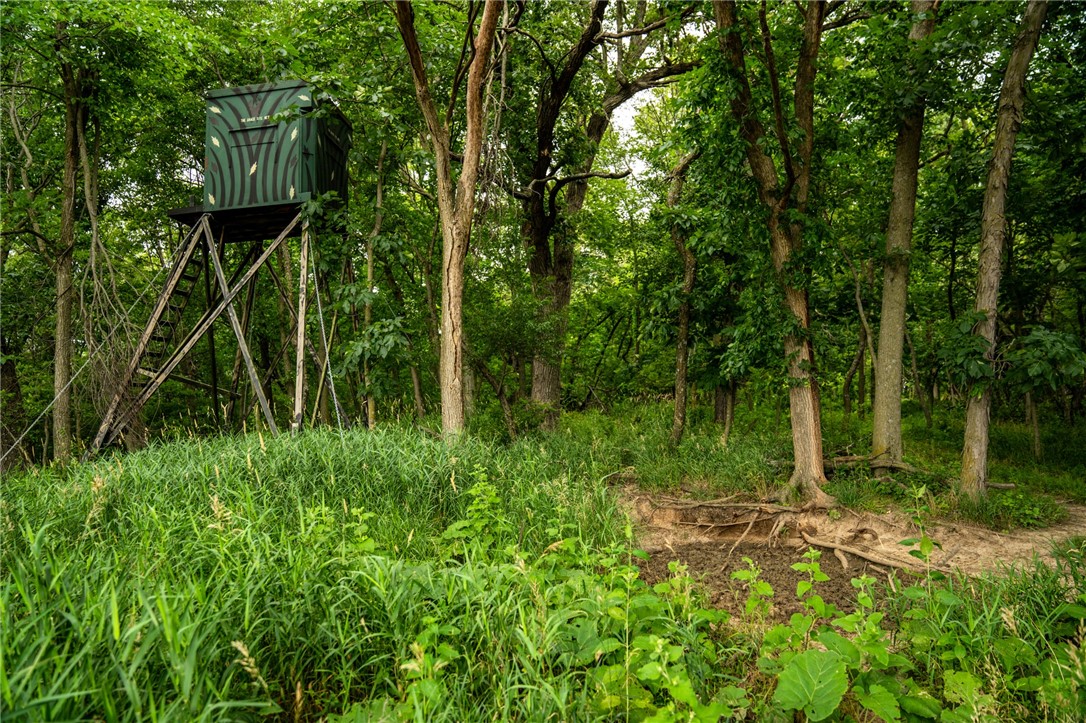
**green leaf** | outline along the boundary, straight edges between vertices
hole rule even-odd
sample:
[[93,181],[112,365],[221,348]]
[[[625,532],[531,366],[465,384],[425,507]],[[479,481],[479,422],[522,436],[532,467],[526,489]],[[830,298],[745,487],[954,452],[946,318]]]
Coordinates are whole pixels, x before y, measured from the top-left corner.
[[877,684],[871,684],[866,692],[860,689],[854,689],[853,691],[861,705],[884,721],[896,721],[901,719],[901,711],[896,697],[887,689]]
[[850,640],[833,631],[826,631],[817,636],[817,640],[829,650],[839,655],[849,668],[859,668],[862,657],[859,648]]
[[651,681],[658,680],[661,676],[663,672],[662,666],[657,661],[651,661],[640,668],[636,673],[638,678],[643,681]]
[[941,588],[936,590],[934,596],[939,603],[947,607],[954,607],[963,603],[962,599],[948,590]]
[[824,720],[834,712],[840,703],[848,687],[845,663],[836,652],[811,649],[797,655],[780,674],[773,700],[785,710],[803,710],[811,721]]

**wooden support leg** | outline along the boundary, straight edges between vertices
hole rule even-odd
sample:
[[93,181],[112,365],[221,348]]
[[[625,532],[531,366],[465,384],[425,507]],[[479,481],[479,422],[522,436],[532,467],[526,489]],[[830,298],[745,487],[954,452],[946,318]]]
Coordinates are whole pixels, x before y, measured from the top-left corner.
[[[235,418],[236,407],[235,403],[239,396],[237,393],[240,381],[240,372],[243,359],[240,345],[236,353],[232,369],[231,400],[226,413],[228,422],[236,425]],[[242,308],[241,323],[243,333],[247,338],[249,333],[253,306],[255,300],[256,286],[256,276],[248,287],[245,304]],[[262,246],[259,241],[253,246]],[[241,419],[246,419],[245,415]]]
[[[273,434],[279,433],[270,408],[261,386],[261,380],[256,371],[245,337],[245,333],[234,309],[232,298],[226,304],[226,312],[238,342],[250,379],[255,394],[259,400],[270,429]],[[210,227],[205,216],[203,222],[211,257],[218,282],[225,299],[229,295],[230,289],[218,257],[218,250],[214,242]]]
[[309,223],[305,221],[302,228],[300,256],[299,289],[297,319],[295,393],[292,428],[292,432],[296,433],[300,431],[303,419],[304,409],[305,363],[305,327],[307,296],[309,241]]
[[[274,283],[294,325],[290,334],[291,338],[296,337],[298,320],[297,311],[284,283],[275,270],[270,264],[267,269],[271,278]],[[324,356],[313,344],[309,338],[305,336],[305,344],[306,352],[316,368],[322,368]],[[348,415],[342,404],[336,400],[337,410],[342,418],[347,419]]]
[[[210,358],[211,385],[213,414],[217,428],[221,429],[222,424],[218,390],[218,367],[215,343],[214,326],[208,329],[208,343]],[[206,244],[201,244],[204,272],[206,308],[211,310],[213,301],[211,280],[212,270],[208,256]],[[233,404],[232,396],[229,404]]]

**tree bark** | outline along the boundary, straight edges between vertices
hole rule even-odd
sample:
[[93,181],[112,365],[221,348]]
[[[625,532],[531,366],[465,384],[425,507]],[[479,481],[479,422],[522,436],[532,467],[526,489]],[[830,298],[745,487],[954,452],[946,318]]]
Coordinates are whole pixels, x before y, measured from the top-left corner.
[[[686,245],[684,232],[679,223],[673,222],[671,229],[672,241],[683,263],[683,275],[677,325],[676,364],[673,421],[670,443],[672,447],[677,447],[681,441],[685,429],[687,406],[688,346],[690,311],[690,296],[693,291],[696,279],[697,260],[695,255]],[[695,152],[683,158],[671,173],[671,186],[668,194],[667,203],[669,208],[675,209],[680,201],[687,170],[699,153]]]
[[912,341],[911,336],[906,327],[905,332],[905,338],[910,351],[911,367],[913,382],[918,400],[925,418],[926,428],[931,429],[933,424],[932,413],[932,403],[929,390],[926,384],[922,380],[919,372],[916,351]]
[[396,2],[393,8],[412,72],[417,102],[426,121],[435,158],[438,208],[443,244],[442,257],[441,322],[439,369],[441,396],[442,429],[447,438],[458,437],[465,428],[463,373],[462,307],[465,263],[475,207],[475,192],[485,127],[485,112],[483,90],[489,58],[502,5],[498,0],[487,0],[473,45],[473,52],[467,72],[465,141],[459,181],[454,185],[450,162],[450,117],[440,120],[431,94],[424,61],[415,30],[412,5],[408,2]]
[[866,345],[866,335],[865,328],[861,325],[858,336],[857,347],[853,360],[844,378],[842,393],[842,399],[845,421],[845,425],[852,412],[852,403],[851,390],[852,380],[858,371],[860,380],[858,389],[861,409],[863,405],[864,386],[863,381],[863,374]]
[[[64,159],[59,246],[55,266],[56,310],[54,337],[54,394],[56,399],[53,409],[53,456],[56,461],[67,461],[72,454],[71,413],[72,333],[73,285],[73,256],[75,236],[79,157],[78,145],[79,125],[84,118],[83,101],[82,72],[63,61],[60,66],[64,92]],[[67,45],[67,23],[57,23],[57,48],[58,53]]]
[[[1004,77],[999,100],[992,160],[990,164],[982,208],[977,290],[975,308],[978,315],[983,315],[972,332],[983,339],[987,347],[986,358],[993,364],[996,345],[996,317],[1005,231],[1005,212],[1006,194],[1016,137],[1021,124],[1025,99],[1025,81],[1029,63],[1037,45],[1047,8],[1047,0],[1030,0],[1023,15],[1020,31],[1013,47]],[[988,474],[987,463],[991,398],[991,386],[986,386],[979,394],[970,394],[966,408],[966,421],[962,457],[961,485],[966,494],[975,500],[986,495]]]
[[[883,281],[882,306],[874,384],[875,401],[873,407],[872,468],[876,473],[890,468],[887,463],[901,462],[903,457],[901,425],[901,412],[904,342],[911,243],[917,193],[919,161],[925,110],[924,96],[918,93],[916,102],[902,114],[898,128],[889,217],[887,225]],[[914,19],[908,40],[914,44],[924,41],[933,31],[938,0],[911,0],[911,11]],[[918,83],[926,73],[913,69],[914,80]]]
[[784,125],[779,83],[772,54],[772,44],[762,7],[763,44],[766,50],[773,100],[773,112],[786,178],[782,187],[774,160],[762,148],[767,133],[758,118],[747,73],[744,50],[735,2],[713,2],[722,50],[738,84],[731,102],[731,110],[745,142],[747,160],[758,189],[759,198],[767,210],[772,262],[784,296],[785,305],[798,329],[784,337],[784,347],[790,384],[789,398],[794,455],[794,465],[790,485],[810,506],[829,507],[836,501],[820,488],[826,480],[823,465],[819,390],[814,372],[815,360],[809,332],[810,322],[807,291],[793,286],[788,266],[804,245],[802,223],[788,221],[787,210],[805,213],[810,189],[814,136],[813,120],[814,84],[826,5],[812,0],[802,7],[803,19],[802,37],[792,100],[796,122],[803,134],[794,155]]
[[[383,218],[384,163],[387,152],[387,140],[382,140],[378,159],[374,225],[366,242],[366,263],[367,295],[364,307],[364,327],[368,333],[372,320],[372,299],[371,295],[374,291],[374,240],[380,234]],[[366,393],[366,424],[369,429],[374,429],[376,424],[376,406],[373,392],[368,355],[363,360],[363,382]],[[412,366],[413,382],[417,379],[417,371]]]
[[1025,394],[1025,401],[1027,421],[1030,424],[1032,436],[1032,450],[1035,461],[1040,461],[1043,455],[1043,451],[1041,441],[1038,409],[1032,393],[1028,391]]

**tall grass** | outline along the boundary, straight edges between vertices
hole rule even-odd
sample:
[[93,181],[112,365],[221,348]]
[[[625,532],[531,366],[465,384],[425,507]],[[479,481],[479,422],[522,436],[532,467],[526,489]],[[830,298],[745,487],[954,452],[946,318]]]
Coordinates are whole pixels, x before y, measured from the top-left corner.
[[[690,433],[678,449],[667,448],[669,409],[658,405],[625,409],[618,416],[568,415],[559,431],[502,445],[469,438],[451,446],[415,430],[392,427],[373,432],[312,431],[298,438],[249,435],[158,444],[142,452],[66,468],[48,468],[5,479],[0,514],[0,717],[7,720],[316,720],[343,714],[343,720],[610,719],[660,714],[661,720],[716,719],[724,713],[773,713],[775,677],[749,677],[759,640],[726,634],[719,614],[701,608],[695,587],[678,566],[673,579],[650,589],[638,578],[629,528],[606,487],[622,472],[653,488],[685,487],[698,496],[767,489],[784,481],[771,460],[785,458],[788,440],[758,427],[765,419],[740,417],[731,445],[721,448],[710,420],[694,414]],[[1043,661],[1079,648],[1044,648],[1046,634],[1068,640],[1067,624],[1082,618],[1081,550],[1077,547],[1060,573],[1022,577],[957,598],[929,634],[947,635],[981,621],[994,634],[1009,606],[1034,653],[1015,663],[1014,680],[1047,675]],[[1026,710],[1031,691],[1006,690],[1017,710]],[[963,644],[983,646],[988,635],[955,634]],[[921,666],[937,689],[943,668]],[[857,475],[854,486],[859,501],[872,492]],[[1077,696],[1086,686],[1070,681],[1066,695]]]
[[[133,455],[62,470],[49,469],[4,480],[2,580],[3,654],[0,684],[5,720],[102,718],[116,720],[242,717],[291,706],[312,711],[379,694],[396,696],[408,644],[456,606],[482,626],[465,658],[485,650],[489,661],[503,661],[531,590],[512,568],[452,559],[456,543],[441,534],[466,513],[480,482],[493,489],[492,546],[533,559],[555,541],[572,535],[588,548],[603,548],[621,538],[621,520],[599,482],[603,470],[588,459],[564,460],[531,443],[501,448],[470,439],[452,447],[409,430],[390,429],[371,433],[312,432],[298,439],[250,436],[163,444]],[[575,690],[519,692],[517,675],[509,673],[501,706],[572,705]],[[477,698],[489,685],[459,694]]]

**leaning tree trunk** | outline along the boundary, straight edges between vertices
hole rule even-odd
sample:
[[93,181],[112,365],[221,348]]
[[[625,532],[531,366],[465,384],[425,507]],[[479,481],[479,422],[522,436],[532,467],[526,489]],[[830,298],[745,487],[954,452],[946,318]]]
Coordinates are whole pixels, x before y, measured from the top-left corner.
[[[886,234],[886,252],[884,264],[882,306],[874,384],[875,402],[873,406],[872,469],[887,469],[902,461],[901,404],[902,393],[903,351],[911,243],[917,192],[919,160],[925,108],[924,97],[918,93],[917,100],[901,117],[898,129],[890,208]],[[918,43],[930,36],[935,24],[935,0],[912,0],[911,11],[915,18],[909,37],[911,43]],[[916,82],[922,79],[922,73],[914,71]]]
[[[673,426],[669,443],[674,447],[680,443],[685,429],[687,406],[688,349],[690,310],[690,296],[693,291],[696,279],[696,257],[686,244],[683,230],[677,222],[672,224],[671,233],[673,243],[683,262],[683,277],[678,315],[676,351],[676,363]],[[678,206],[685,180],[685,176],[690,164],[698,156],[696,152],[688,155],[673,169],[671,175],[672,181],[667,200],[668,207],[672,209]]]
[[[996,320],[1002,256],[1005,234],[1005,211],[1006,193],[1016,137],[1021,124],[1025,99],[1025,79],[1029,63],[1036,48],[1047,8],[1047,0],[1030,0],[1026,8],[1004,77],[998,107],[993,155],[989,170],[982,208],[977,290],[975,310],[982,317],[972,332],[983,339],[987,348],[986,359],[992,365],[996,346]],[[965,431],[962,456],[961,485],[966,494],[975,500],[987,495],[987,461],[991,399],[991,386],[986,386],[979,394],[971,394],[967,402]]]

